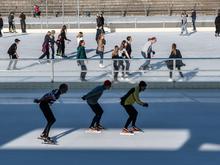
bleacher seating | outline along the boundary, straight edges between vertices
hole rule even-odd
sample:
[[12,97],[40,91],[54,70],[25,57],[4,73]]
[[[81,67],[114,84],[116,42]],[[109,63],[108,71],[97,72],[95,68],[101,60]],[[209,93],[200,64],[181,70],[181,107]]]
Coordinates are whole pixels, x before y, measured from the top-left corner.
[[[198,11],[199,14],[207,15],[211,15],[215,14],[220,8],[220,0],[194,0],[196,1],[188,0],[126,0],[128,1],[120,0],[79,0],[80,14],[83,15],[87,12],[90,12],[93,16],[98,12],[103,12],[107,15],[175,15],[179,14],[183,10],[190,10],[194,8]],[[8,15],[9,11],[13,11],[18,14],[22,11],[29,15],[33,14],[33,8],[34,4],[39,5],[43,14],[47,13],[46,12],[46,0],[12,0],[8,1],[1,1],[0,8],[0,13],[3,15]],[[61,15],[63,8],[65,15],[77,15],[77,0],[47,0],[48,10],[47,10],[49,15],[55,15],[58,11]]]

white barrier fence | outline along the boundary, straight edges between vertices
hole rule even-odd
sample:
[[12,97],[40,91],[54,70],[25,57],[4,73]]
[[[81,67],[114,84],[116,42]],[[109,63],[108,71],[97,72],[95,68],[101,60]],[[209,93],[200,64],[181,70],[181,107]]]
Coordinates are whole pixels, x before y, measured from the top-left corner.
[[[85,64],[87,68],[86,73],[87,71],[86,79],[90,82],[99,82],[108,79],[113,80],[115,72],[119,72],[118,75],[118,80],[124,82],[137,82],[143,80],[150,82],[166,82],[169,80],[172,82],[176,81],[205,82],[220,82],[220,58],[183,58],[182,62],[187,65],[180,68],[185,78],[180,77],[178,69],[176,67],[172,67],[176,69],[170,70],[167,66],[166,60],[174,60],[170,63],[174,66],[178,63],[177,59],[157,58],[153,58],[150,62],[150,67],[145,70],[139,68],[145,63],[147,59],[135,59],[127,60],[131,64],[127,75],[123,78],[123,72],[127,73],[126,72],[126,59],[121,61],[125,67],[123,71],[122,66],[118,71],[113,67],[114,60],[110,59],[103,59],[104,67],[99,67],[100,59],[89,59],[85,60]],[[80,78],[81,68],[77,63],[77,59],[58,59],[50,60],[28,59],[11,60],[9,59],[0,59],[0,82],[80,82]],[[169,79],[170,72],[172,72],[172,80]]]

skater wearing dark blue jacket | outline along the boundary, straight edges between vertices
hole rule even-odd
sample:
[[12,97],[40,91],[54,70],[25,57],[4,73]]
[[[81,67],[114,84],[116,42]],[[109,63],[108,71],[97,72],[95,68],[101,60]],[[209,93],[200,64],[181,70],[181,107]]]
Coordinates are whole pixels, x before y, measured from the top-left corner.
[[39,138],[47,142],[53,143],[53,141],[49,136],[49,132],[51,127],[55,122],[56,120],[54,116],[50,107],[60,96],[68,91],[68,85],[66,84],[61,84],[59,87],[59,89],[55,89],[50,92],[46,94],[40,99],[35,99],[34,102],[39,104],[40,108],[44,115],[47,121],[47,124],[44,130],[40,136]]
[[100,123],[101,118],[103,113],[103,109],[102,108],[99,104],[98,101],[102,95],[105,90],[109,90],[111,87],[111,81],[107,80],[106,80],[103,85],[98,86],[88,93],[82,97],[82,99],[87,101],[88,104],[92,110],[95,114],[95,115],[90,125],[89,130],[92,131],[101,131],[99,130],[104,129],[102,125]]

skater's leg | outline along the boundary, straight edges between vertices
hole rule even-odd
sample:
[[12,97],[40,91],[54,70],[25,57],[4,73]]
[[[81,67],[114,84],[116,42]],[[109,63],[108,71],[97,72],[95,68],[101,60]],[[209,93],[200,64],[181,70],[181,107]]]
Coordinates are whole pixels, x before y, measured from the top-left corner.
[[47,121],[47,124],[43,132],[41,133],[46,137],[50,136],[49,135],[49,132],[51,127],[55,122],[56,120],[52,112],[48,103],[42,103],[41,102],[40,107]]
[[97,119],[96,126],[99,126],[100,125],[100,121],[103,113],[103,111],[102,107],[98,104],[96,104],[97,114]]
[[87,68],[84,62],[85,61],[81,61],[81,65],[80,63],[81,67],[81,71],[80,78],[81,80],[85,80],[85,79],[87,72]]
[[90,128],[95,127],[95,123],[96,124],[100,121],[103,111],[103,110],[99,108],[101,108],[99,104],[88,104],[92,110],[95,114],[95,115],[90,125]]
[[129,116],[126,123],[124,127],[125,128],[127,129],[130,124],[135,118],[134,114],[135,115],[133,112],[133,110],[135,110],[133,106],[131,105],[122,105],[125,109]]
[[180,75],[182,79],[184,77],[180,67],[177,67]]
[[132,106],[133,107],[132,114],[133,112],[132,118],[133,116],[132,121],[132,126],[135,127],[136,127],[136,122],[138,114],[137,110]]
[[48,54],[44,53],[38,58],[40,59],[42,59]]
[[126,62],[126,74],[129,74],[130,62],[128,58],[125,62]]

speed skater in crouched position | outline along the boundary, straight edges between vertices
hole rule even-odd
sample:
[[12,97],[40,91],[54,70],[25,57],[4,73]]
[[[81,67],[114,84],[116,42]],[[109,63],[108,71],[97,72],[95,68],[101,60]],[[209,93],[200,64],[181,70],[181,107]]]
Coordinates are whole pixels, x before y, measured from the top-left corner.
[[[128,114],[129,116],[125,125],[123,129],[121,134],[124,135],[133,135],[135,131],[136,132],[142,132],[142,130],[136,126],[136,122],[138,114],[138,113],[134,106],[133,105],[136,101],[136,103],[145,107],[148,107],[148,103],[145,103],[140,100],[139,95],[140,92],[145,91],[147,84],[143,81],[141,81],[138,86],[133,88],[128,91],[128,93],[121,98],[121,104],[124,108]],[[132,129],[129,130],[128,127],[132,122]]]
[[98,86],[91,91],[87,94],[82,97],[82,99],[87,101],[88,104],[92,110],[95,114],[95,115],[90,125],[89,130],[89,131],[94,132],[101,132],[99,131],[105,128],[100,124],[100,122],[103,112],[103,110],[102,108],[99,104],[98,101],[99,99],[102,95],[104,91],[110,89],[112,84],[111,81],[107,80],[106,80],[103,85]]
[[40,108],[44,115],[47,121],[47,124],[44,130],[40,136],[39,138],[45,141],[46,142],[54,143],[54,142],[49,136],[50,129],[53,124],[54,124],[56,120],[50,107],[60,96],[68,91],[68,85],[66,84],[61,84],[59,87],[59,89],[55,89],[50,92],[45,94],[41,99],[34,99],[34,103],[38,103]]

